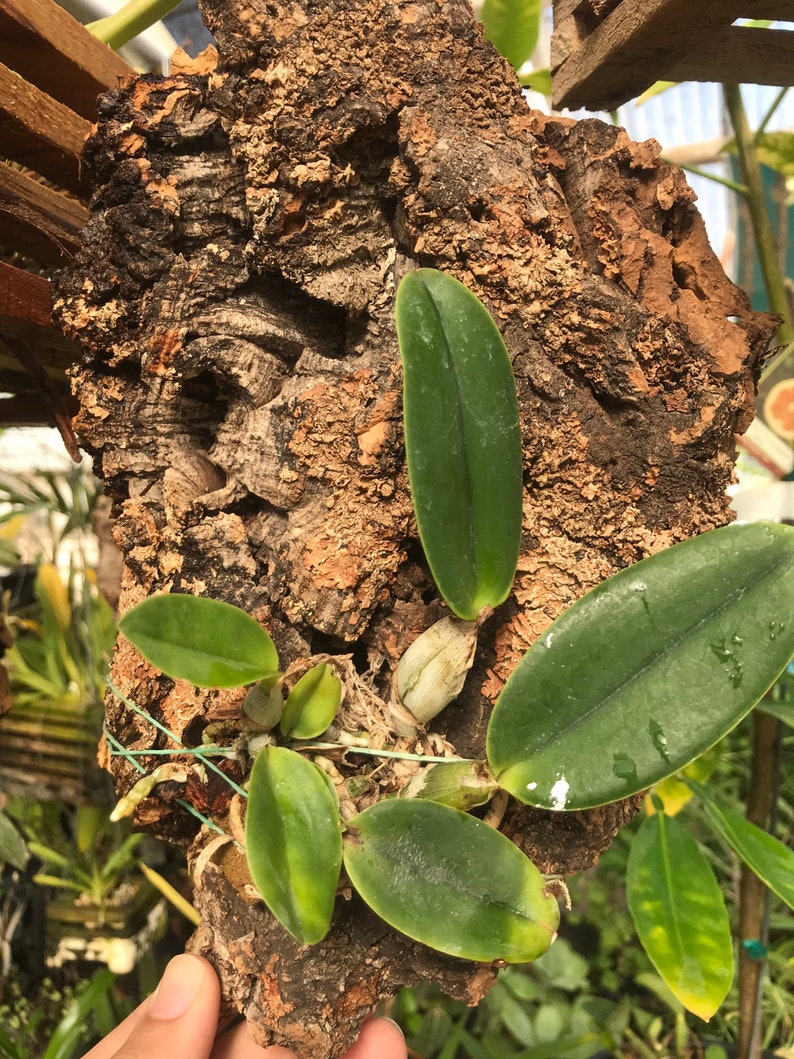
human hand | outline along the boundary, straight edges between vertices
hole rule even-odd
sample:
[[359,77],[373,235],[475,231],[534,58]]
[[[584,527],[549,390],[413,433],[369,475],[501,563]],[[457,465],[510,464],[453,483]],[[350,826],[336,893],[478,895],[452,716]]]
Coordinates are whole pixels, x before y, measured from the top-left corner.
[[[294,1059],[293,1053],[278,1046],[262,1048],[251,1041],[244,1023],[217,1038],[220,999],[219,982],[210,964],[201,957],[185,954],[171,959],[157,990],[101,1042],[89,1051],[82,1059]],[[388,1019],[373,1019],[365,1022],[358,1039],[343,1059],[407,1059],[406,1046],[399,1028]]]

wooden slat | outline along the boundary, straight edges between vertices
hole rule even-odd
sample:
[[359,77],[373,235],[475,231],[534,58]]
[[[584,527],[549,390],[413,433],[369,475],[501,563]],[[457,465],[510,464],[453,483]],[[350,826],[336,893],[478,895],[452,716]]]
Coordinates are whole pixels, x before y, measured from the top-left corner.
[[789,86],[794,85],[794,31],[741,27],[729,27],[718,32],[702,43],[697,52],[680,59],[671,66],[663,79],[675,81],[691,80]]
[[[37,395],[24,395],[0,399],[0,426],[31,426],[52,425],[52,418],[51,411],[47,403]],[[76,414],[79,406],[75,398],[67,398],[72,415]]]
[[28,82],[19,74],[0,63],[0,150],[6,159],[23,164],[56,183],[79,194],[85,190],[80,171],[80,155],[83,144],[91,128],[91,123]]
[[610,109],[630,100],[659,80],[736,81],[784,86],[794,84],[794,34],[790,31],[731,26],[739,18],[794,21],[794,0],[700,0],[696,19],[691,18],[691,0],[623,0],[609,13],[600,17],[596,0],[554,0],[555,25],[552,40],[552,77],[555,107]]
[[35,181],[5,164],[0,166],[0,244],[29,256],[45,265],[63,264],[78,248],[80,231],[88,219],[87,208],[80,203]]
[[699,0],[696,19],[692,17],[692,0],[624,0],[621,4],[588,34],[574,15],[555,28],[552,43],[553,104],[556,109],[586,106],[592,109],[611,109],[638,95],[656,80],[664,79],[671,66],[671,52],[681,49],[692,55],[724,22],[721,0]]
[[779,21],[794,21],[794,0],[731,0],[730,19],[732,23],[736,18],[755,19],[769,19]]
[[27,80],[89,120],[96,117],[96,99],[99,94],[117,85],[119,79],[133,72],[126,62],[94,37],[70,15],[51,0],[0,0],[0,60]]
[[47,279],[0,262],[0,337],[21,340],[36,349],[38,358],[47,370],[56,377],[62,377],[66,368],[79,357],[79,344],[67,339],[53,323],[51,313],[51,285]]

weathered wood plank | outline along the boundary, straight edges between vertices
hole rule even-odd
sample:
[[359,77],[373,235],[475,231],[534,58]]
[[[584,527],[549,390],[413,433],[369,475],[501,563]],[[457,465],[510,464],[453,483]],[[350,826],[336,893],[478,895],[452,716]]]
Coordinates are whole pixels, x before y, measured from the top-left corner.
[[96,113],[96,98],[100,93],[116,86],[119,80],[134,71],[114,52],[95,38],[70,15],[51,0],[0,0],[0,61],[14,69],[26,79],[89,120],[93,120]]
[[597,14],[595,0],[555,0],[551,59],[555,107],[610,109],[638,95],[657,80],[737,81],[784,85],[792,84],[794,61],[794,34],[789,31],[731,26],[736,18],[794,19],[794,0],[705,0],[698,7],[698,20],[692,21],[689,0],[647,0],[643,5],[625,0],[603,18]]
[[79,194],[85,192],[80,170],[80,155],[84,141],[91,128],[90,122],[25,80],[20,74],[0,63],[0,140],[4,157],[30,167],[43,176],[62,186]]
[[[20,395],[11,397],[0,399],[0,426],[35,426],[52,424],[52,415],[50,407],[43,398],[37,395]],[[72,415],[76,414],[78,406],[77,402],[74,398],[66,397]]]
[[[572,38],[571,27],[564,25],[555,31],[558,43],[552,50],[553,102],[555,108],[588,106],[593,109],[610,109],[637,95],[655,81],[664,78],[671,65],[671,42],[682,42],[691,55],[722,25],[722,0],[704,0],[699,4],[697,20],[691,19],[691,0],[647,0],[642,4],[624,2],[609,15],[563,59],[559,51],[559,40],[563,38],[567,46]],[[682,26],[686,26],[686,36],[682,36]]]
[[[0,336],[0,392],[20,394],[33,392],[34,388],[28,375],[7,343],[8,336]],[[47,374],[56,385],[66,386],[66,372],[76,359],[76,354],[71,354],[64,350],[47,346],[38,346],[36,350],[37,356]]]
[[87,220],[87,210],[82,204],[36,181],[3,163],[0,167],[0,243],[29,256],[45,265],[63,264],[79,246],[79,233]]
[[52,321],[51,310],[51,283],[46,279],[0,261],[0,336],[21,340],[35,347],[40,361],[57,375],[62,375],[66,367],[78,357],[79,345],[66,337]]
[[665,79],[676,81],[688,80],[745,83],[786,86],[794,85],[794,31],[730,26],[715,33],[700,45],[696,53],[691,53],[675,62],[665,75]]
[[724,0],[726,8],[727,22],[733,22],[735,18],[758,19],[770,19],[780,21],[794,21],[794,0]]

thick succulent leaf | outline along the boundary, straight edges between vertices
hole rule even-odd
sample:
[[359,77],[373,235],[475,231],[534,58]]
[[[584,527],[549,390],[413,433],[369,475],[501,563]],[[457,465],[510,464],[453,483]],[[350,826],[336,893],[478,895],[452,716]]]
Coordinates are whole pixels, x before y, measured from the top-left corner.
[[220,601],[191,595],[173,593],[152,596],[128,611],[121,620],[119,629],[151,664],[169,677],[186,680],[200,687],[237,687],[260,679],[278,669],[277,651],[269,635],[256,621],[240,609]]
[[332,722],[340,706],[342,693],[342,683],[337,675],[327,662],[322,662],[308,670],[297,682],[287,697],[280,723],[281,730],[285,736],[297,739],[313,739],[326,730]]
[[485,30],[486,36],[503,56],[518,70],[532,55],[538,40],[542,7],[542,0],[484,0],[480,14]]
[[696,841],[676,819],[658,813],[645,819],[630,846],[626,883],[628,904],[640,940],[653,964],[679,1001],[690,1011],[705,1020],[710,1019],[724,1000],[733,979],[733,955],[729,920],[721,890],[707,859]]
[[682,768],[732,729],[770,687],[794,651],[794,621],[790,607],[794,594],[794,528],[775,524],[755,523],[714,530],[644,560],[602,583],[566,611],[529,649],[505,685],[491,717],[486,752],[492,773],[504,788],[526,803],[553,809],[580,809],[618,800],[640,791]]
[[449,806],[419,799],[379,801],[352,820],[344,836],[344,867],[354,887],[379,916],[399,931],[432,948],[461,958],[482,961],[528,962],[542,955],[554,940],[559,923],[559,909],[555,897],[545,894],[543,877],[525,855],[502,834],[481,821]]
[[520,541],[522,508],[522,457],[516,390],[510,360],[499,331],[482,303],[457,280],[434,269],[420,269],[403,277],[396,298],[396,320],[404,373],[404,419],[407,459],[414,508],[427,562],[442,596],[457,616],[474,621],[484,607],[499,605],[509,593],[514,578]]
[[257,755],[251,774],[245,824],[246,856],[253,881],[270,911],[298,942],[311,945],[322,939],[329,929],[340,871],[342,852],[341,827],[336,798],[325,776],[318,767],[295,752],[284,748],[268,746]]
[[701,799],[707,819],[716,832],[736,854],[781,900],[794,910],[794,852],[776,838],[741,815],[720,805],[702,784],[690,781],[691,787]]

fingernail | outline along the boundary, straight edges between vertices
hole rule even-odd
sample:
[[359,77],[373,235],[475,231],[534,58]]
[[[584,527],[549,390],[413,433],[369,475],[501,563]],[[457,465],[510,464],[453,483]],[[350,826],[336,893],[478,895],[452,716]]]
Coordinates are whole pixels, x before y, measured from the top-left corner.
[[391,1018],[386,1016],[382,1016],[385,1021],[391,1023],[399,1032],[401,1036],[405,1039],[404,1031],[400,1025],[395,1020]]
[[206,967],[200,959],[188,954],[184,954],[173,958],[167,966],[162,979],[153,996],[149,1012],[151,1018],[167,1020],[176,1018],[182,1015],[197,997],[206,973]]

